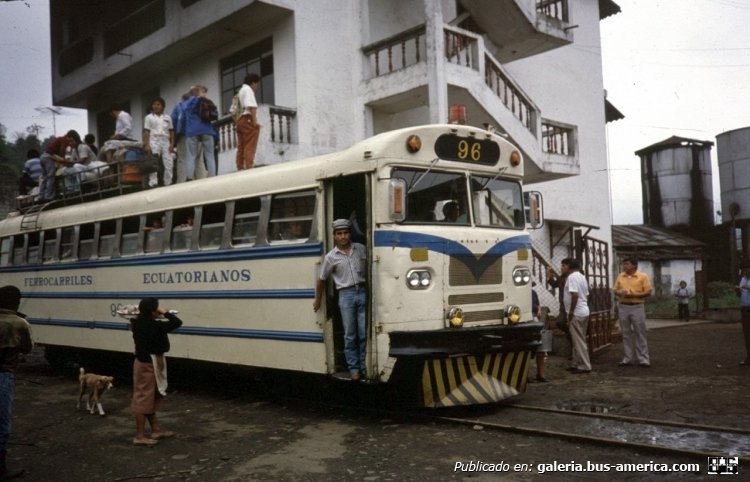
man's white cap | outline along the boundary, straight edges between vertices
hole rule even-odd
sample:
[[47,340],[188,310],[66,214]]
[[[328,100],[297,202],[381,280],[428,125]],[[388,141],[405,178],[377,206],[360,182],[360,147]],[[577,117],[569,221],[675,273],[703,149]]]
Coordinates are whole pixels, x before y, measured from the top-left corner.
[[332,225],[333,231],[344,229],[351,231],[351,222],[347,219],[337,219],[333,221]]

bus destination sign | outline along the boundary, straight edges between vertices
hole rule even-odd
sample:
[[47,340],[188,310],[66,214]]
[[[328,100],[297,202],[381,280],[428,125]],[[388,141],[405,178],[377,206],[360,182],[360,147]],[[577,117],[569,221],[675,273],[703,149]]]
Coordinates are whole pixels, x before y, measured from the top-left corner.
[[438,137],[435,143],[435,151],[438,157],[447,160],[474,163],[485,165],[494,165],[498,162],[500,155],[500,149],[497,143],[488,139],[479,139],[472,137],[462,137],[455,134],[445,134]]

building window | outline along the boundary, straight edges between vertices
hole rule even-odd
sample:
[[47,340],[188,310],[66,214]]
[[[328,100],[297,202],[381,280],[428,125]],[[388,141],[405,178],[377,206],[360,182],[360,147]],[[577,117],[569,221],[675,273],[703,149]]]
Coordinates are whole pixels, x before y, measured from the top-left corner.
[[257,104],[274,104],[273,42],[269,37],[259,42],[249,46],[221,60],[220,64],[221,74],[221,107],[223,113],[228,113],[232,98],[243,84],[244,77],[248,73],[257,73],[261,79],[260,85],[255,94]]

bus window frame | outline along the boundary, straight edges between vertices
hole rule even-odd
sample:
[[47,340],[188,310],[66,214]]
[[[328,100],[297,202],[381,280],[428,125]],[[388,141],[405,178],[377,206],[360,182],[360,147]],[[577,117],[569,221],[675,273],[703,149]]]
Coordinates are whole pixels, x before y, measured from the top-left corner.
[[[67,226],[60,228],[59,239],[59,262],[69,262],[77,260],[78,252],[78,238],[80,230],[80,225],[75,225],[73,226]],[[66,230],[71,230],[71,236],[69,244],[63,244],[64,236]],[[65,247],[69,248],[70,255],[65,258]]]
[[0,239],[0,266],[7,266],[11,265],[12,258],[12,254],[13,236],[7,236]]
[[[40,260],[42,264],[48,264],[57,262],[61,259],[59,255],[60,249],[60,228],[49,229],[40,231],[40,242],[41,256]],[[49,248],[50,253],[48,253],[48,241],[52,241],[51,248]],[[54,233],[54,239],[49,239],[51,233]],[[48,259],[48,254],[50,255]]]

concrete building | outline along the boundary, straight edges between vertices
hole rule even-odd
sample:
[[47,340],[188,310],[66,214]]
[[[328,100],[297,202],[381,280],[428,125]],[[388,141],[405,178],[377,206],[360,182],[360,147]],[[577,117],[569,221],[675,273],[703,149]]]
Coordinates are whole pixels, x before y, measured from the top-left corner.
[[[488,125],[506,134],[525,154],[526,183],[543,193],[548,224],[533,234],[535,249],[544,261],[557,267],[562,257],[590,252],[589,269],[595,270],[611,258],[611,213],[605,123],[614,106],[606,105],[601,63],[600,20],[621,10],[612,0],[238,0],[217,2],[202,0],[141,0],[125,2],[86,1],[74,3],[51,0],[53,91],[54,104],[89,109],[89,128],[103,140],[113,127],[106,108],[118,103],[131,112],[138,133],[152,97],[159,95],[166,99],[169,111],[191,84],[205,84],[224,114],[245,73],[252,70],[262,76],[259,116],[263,129],[256,163],[268,164],[342,149],[373,134],[406,126],[449,121],[450,106],[465,114],[467,124]],[[234,132],[228,117],[221,121],[220,174],[234,170]],[[609,286],[608,267],[597,282]]]

